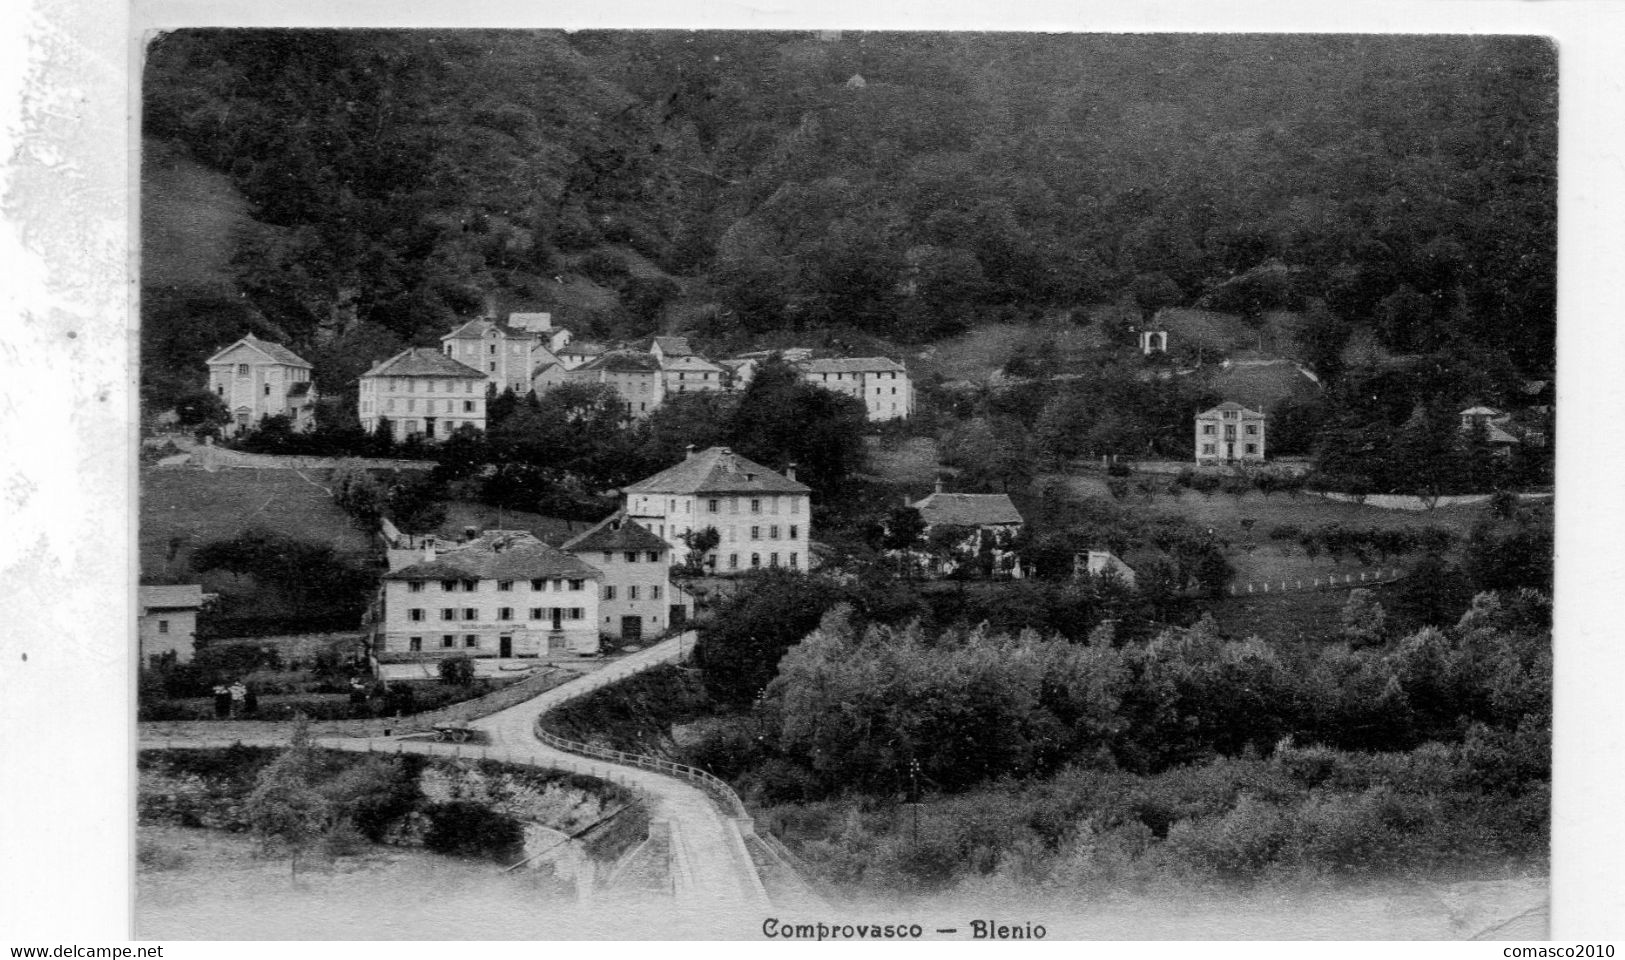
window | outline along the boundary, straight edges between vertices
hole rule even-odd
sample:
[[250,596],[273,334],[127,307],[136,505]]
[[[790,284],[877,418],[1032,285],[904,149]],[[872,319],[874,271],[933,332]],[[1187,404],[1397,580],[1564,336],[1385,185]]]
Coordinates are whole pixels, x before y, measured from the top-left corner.
[[790,503],[790,514],[799,514],[801,499],[798,497],[792,497]]
[[761,499],[751,499],[750,504],[750,512],[755,513],[761,513]]
[[737,569],[739,564],[739,553],[733,553],[729,555],[728,569]]
[[456,616],[456,612],[454,608],[442,608],[441,613],[441,619],[444,621],[450,621],[454,620]]
[[776,551],[769,554],[769,566],[773,568],[777,568],[779,555]]
[[465,648],[478,648],[478,639],[477,635],[470,634],[464,636],[464,644]]
[[544,588],[545,581],[541,579],[532,579],[530,582],[531,589],[533,592],[542,591]]
[[501,580],[497,584],[497,589],[500,591],[511,591],[513,587],[513,581]]
[[798,553],[792,551],[788,556],[788,563],[790,568],[794,569],[798,569]]
[[1257,445],[1253,443],[1249,443],[1244,447],[1247,454],[1257,454]]
[[513,608],[509,607],[499,608],[497,620],[513,620]]
[[580,620],[584,619],[584,608],[569,608],[568,615],[568,619],[573,620]]
[[216,390],[217,388],[217,395],[224,397],[224,388],[223,384],[218,384]]
[[657,601],[661,599],[662,591],[662,587],[659,585],[653,585],[651,588],[651,599]]
[[439,582],[443,592],[455,592],[459,582],[455,580],[443,580]]
[[1215,443],[1204,443],[1202,446],[1202,453],[1205,455],[1211,455],[1215,453]]
[[613,601],[616,596],[616,591],[615,586],[605,584],[602,589],[602,599],[606,601]]
[[710,499],[707,501],[708,507],[708,512],[714,514],[719,512],[719,499]]
[[779,539],[779,529],[778,525],[771,525],[769,528],[769,539]]
[[1211,424],[1203,424],[1202,431],[1203,435],[1215,435],[1215,425]]
[[529,619],[534,620],[539,620],[544,619],[544,608],[538,607],[529,609]]
[[474,580],[463,580],[462,582],[463,590],[467,592],[473,592],[477,590],[478,581]]
[[169,621],[165,620],[158,620],[158,633],[163,634],[167,634],[169,631]]
[[660,555],[659,551],[648,551],[646,555],[647,562],[658,563],[660,559]]
[[250,375],[250,368],[249,364],[243,363],[236,366],[236,375],[240,377],[246,377]]
[[1245,433],[1250,436],[1256,436],[1258,432],[1257,424],[1249,424],[1245,426]]
[[422,592],[424,584],[420,581],[412,581],[408,583],[408,590],[413,593]]
[[761,527],[759,526],[752,526],[750,529],[750,540],[759,540]]
[[412,652],[420,652],[422,649],[422,638],[415,636],[409,638],[409,650]]
[[265,383],[262,387],[264,397],[265,396],[271,396],[271,388],[269,383]]
[[602,557],[602,562],[606,564],[613,562],[613,551],[604,551]]
[[442,648],[453,648],[455,645],[455,635],[442,635]]
[[798,525],[790,525],[788,529],[788,539],[794,540],[798,538]]
[[474,401],[466,400],[463,403],[463,412],[467,413],[471,413],[475,412]]
[[751,567],[756,568],[760,567],[760,553],[751,553]]
[[422,622],[425,618],[425,611],[421,608],[414,608],[409,611],[409,620],[416,622]]
[[496,365],[494,361],[488,363],[488,372],[495,372]]
[[638,553],[635,551],[626,551],[624,554],[624,560],[628,563],[636,563],[638,560]]
[[569,589],[572,591],[579,591],[583,589],[584,580],[574,579],[569,581]]
[[463,620],[468,621],[472,621],[478,619],[478,612],[477,608],[463,608]]
[[628,588],[628,600],[635,601],[639,599],[639,587],[636,585],[630,585]]

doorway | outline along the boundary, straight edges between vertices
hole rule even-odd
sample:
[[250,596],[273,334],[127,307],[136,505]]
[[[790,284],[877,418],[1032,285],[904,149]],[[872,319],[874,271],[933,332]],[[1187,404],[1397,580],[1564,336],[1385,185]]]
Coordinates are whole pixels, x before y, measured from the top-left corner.
[[512,636],[504,635],[499,638],[499,657],[504,658],[511,658],[513,654],[512,651]]
[[621,621],[621,638],[626,641],[640,641],[642,637],[642,616],[622,616]]
[[558,631],[562,630],[563,608],[554,607],[551,611],[551,630]]

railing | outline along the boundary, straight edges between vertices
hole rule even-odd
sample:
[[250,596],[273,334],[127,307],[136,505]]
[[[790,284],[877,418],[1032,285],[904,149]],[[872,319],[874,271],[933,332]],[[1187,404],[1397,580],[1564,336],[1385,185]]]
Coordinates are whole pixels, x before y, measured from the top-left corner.
[[1231,596],[1256,596],[1325,589],[1343,589],[1368,585],[1380,585],[1394,582],[1406,575],[1403,570],[1392,568],[1357,573],[1335,574],[1313,577],[1250,582],[1230,585],[1227,590]]
[[575,683],[567,696],[562,697],[537,716],[534,732],[541,743],[560,751],[634,767],[683,779],[705,790],[727,816],[744,817],[750,816],[743,803],[728,784],[705,770],[665,759],[611,749],[560,737],[545,728],[544,721],[550,710],[610,684],[628,678],[651,668],[682,657],[685,646],[691,650],[695,633],[689,631],[678,636],[675,651],[661,651],[659,656],[642,657],[637,655]]

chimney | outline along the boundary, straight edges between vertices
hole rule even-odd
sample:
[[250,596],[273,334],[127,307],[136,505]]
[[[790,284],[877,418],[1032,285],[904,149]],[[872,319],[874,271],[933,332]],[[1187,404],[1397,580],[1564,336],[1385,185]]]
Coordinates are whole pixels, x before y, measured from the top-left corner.
[[436,557],[435,541],[431,538],[425,538],[423,545],[423,562],[429,563],[435,561]]
[[786,467],[786,478],[794,482],[796,479],[796,472],[797,464],[793,462]]
[[694,458],[695,445],[693,444],[688,444],[685,448],[685,460]]

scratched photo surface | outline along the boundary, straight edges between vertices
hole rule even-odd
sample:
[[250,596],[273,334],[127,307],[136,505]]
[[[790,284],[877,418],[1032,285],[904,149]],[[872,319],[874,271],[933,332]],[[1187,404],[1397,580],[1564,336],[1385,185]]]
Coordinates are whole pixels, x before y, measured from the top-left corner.
[[1551,781],[1558,50],[1535,36],[187,28],[150,36],[139,76],[139,642],[133,935],[147,939],[1541,939],[1547,935]]

